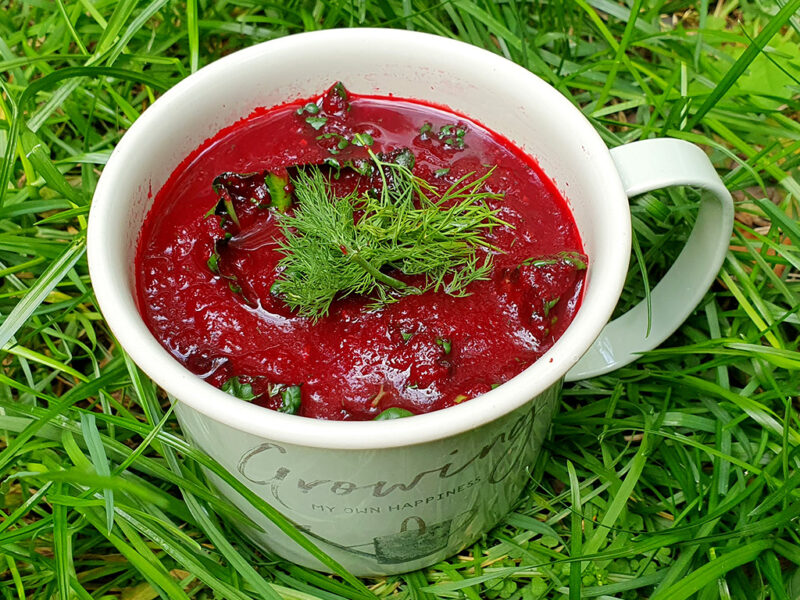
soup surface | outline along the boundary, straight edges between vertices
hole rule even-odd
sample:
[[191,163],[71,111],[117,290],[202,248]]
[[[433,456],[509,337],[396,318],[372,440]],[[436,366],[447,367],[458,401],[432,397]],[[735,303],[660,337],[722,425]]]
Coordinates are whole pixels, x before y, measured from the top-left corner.
[[[152,332],[175,358],[197,375],[239,397],[276,410],[322,419],[363,420],[439,410],[480,395],[518,374],[548,350],[570,322],[580,302],[586,264],[578,232],[564,199],[532,160],[507,140],[465,117],[415,101],[348,94],[339,83],[321,96],[257,111],[208,140],[183,161],[157,195],[140,237],[136,266],[139,309]],[[338,295],[325,314],[309,316],[292,309],[276,284],[285,268],[285,232],[280,222],[303,208],[296,196],[299,175],[311,164],[329,183],[332,195],[375,194],[394,181],[374,165],[378,157],[386,163],[401,163],[431,186],[431,194],[477,181],[473,191],[483,194],[475,204],[492,209],[493,225],[484,224],[475,254],[485,272],[457,295],[447,293],[447,285],[462,269],[449,273],[438,288],[399,297],[390,291],[383,303],[374,295]],[[389,267],[381,273],[414,289],[425,289],[425,275],[403,273]],[[441,208],[458,204],[452,197]]]

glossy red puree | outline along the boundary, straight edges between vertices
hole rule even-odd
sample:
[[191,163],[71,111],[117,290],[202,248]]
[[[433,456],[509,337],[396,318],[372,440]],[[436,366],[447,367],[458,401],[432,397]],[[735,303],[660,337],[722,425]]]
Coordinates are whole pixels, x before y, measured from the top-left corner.
[[[285,386],[301,386],[299,415],[325,419],[366,420],[393,406],[419,413],[442,409],[478,395],[518,374],[549,349],[570,322],[580,302],[584,271],[572,261],[528,259],[557,257],[560,252],[582,252],[581,240],[565,202],[535,163],[507,140],[464,117],[414,101],[349,95],[350,109],[331,92],[311,100],[321,107],[319,114],[297,113],[309,100],[257,112],[205,142],[174,173],[158,194],[141,234],[136,263],[139,308],[153,334],[185,367],[218,387],[231,380],[249,384],[256,403],[278,410],[285,402]],[[329,315],[314,323],[293,313],[269,291],[276,277],[279,212],[247,201],[236,207],[241,228],[220,253],[221,275],[234,275],[243,291],[236,293],[230,279],[211,272],[207,262],[223,232],[218,215],[205,216],[218,202],[211,182],[222,172],[257,172],[333,158],[340,161],[366,156],[366,149],[351,144],[339,150],[341,138],[352,140],[356,132],[373,136],[372,151],[388,153],[407,146],[415,155],[414,173],[440,188],[473,171],[476,177],[496,166],[485,187],[505,197],[494,203],[509,226],[496,227],[485,237],[497,247],[491,279],[471,284],[467,297],[453,297],[441,292],[407,296],[378,310],[366,309],[374,299],[352,297],[334,301]],[[352,188],[359,177],[345,170],[334,186]],[[244,189],[243,194],[257,196],[258,190]]]

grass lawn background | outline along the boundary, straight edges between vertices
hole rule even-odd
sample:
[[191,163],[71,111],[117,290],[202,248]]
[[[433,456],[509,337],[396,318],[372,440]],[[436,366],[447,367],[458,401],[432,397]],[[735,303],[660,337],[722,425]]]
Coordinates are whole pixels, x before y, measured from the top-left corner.
[[[800,463],[799,376],[800,210],[800,0],[578,0],[421,2],[416,0],[263,2],[248,1],[29,0],[0,2],[0,348],[0,592],[3,598],[237,599],[446,598],[534,600],[539,598],[800,599]],[[216,467],[185,444],[163,396],[131,363],[112,339],[94,301],[85,261],[85,222],[97,177],[120,136],[160,93],[214,58],[260,41],[305,30],[353,26],[408,28],[454,37],[506,56],[548,81],[581,108],[610,146],[648,137],[671,136],[695,142],[706,150],[737,201],[737,220],[729,254],[714,287],[684,326],[661,347],[618,373],[567,386],[552,434],[516,511],[462,554],[422,572],[371,580],[320,575],[258,551],[233,530],[231,510],[205,485],[199,466]],[[670,190],[632,200],[637,247],[620,309],[638,300],[678,254],[698,198],[688,190]]]

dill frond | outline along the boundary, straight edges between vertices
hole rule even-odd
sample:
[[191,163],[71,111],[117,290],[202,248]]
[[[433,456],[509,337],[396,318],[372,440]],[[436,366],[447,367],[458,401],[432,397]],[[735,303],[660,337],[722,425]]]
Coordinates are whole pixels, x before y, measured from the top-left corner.
[[[505,224],[487,202],[500,199],[501,195],[481,190],[491,172],[471,180],[472,173],[460,179],[442,194],[425,181],[415,176],[407,166],[383,160],[370,151],[381,184],[379,192],[353,193],[336,198],[323,172],[314,165],[301,170],[293,181],[296,199],[295,212],[281,217],[280,225],[285,237],[279,250],[285,255],[278,264],[281,273],[271,289],[293,310],[315,320],[327,314],[334,299],[356,294],[375,297],[377,305],[395,301],[403,296],[435,289],[456,296],[465,296],[467,286],[474,281],[488,278],[493,263],[489,252],[481,262],[476,251],[480,248],[495,250],[482,235],[492,227]],[[398,272],[410,276],[424,276],[424,284],[413,286],[391,275]]]

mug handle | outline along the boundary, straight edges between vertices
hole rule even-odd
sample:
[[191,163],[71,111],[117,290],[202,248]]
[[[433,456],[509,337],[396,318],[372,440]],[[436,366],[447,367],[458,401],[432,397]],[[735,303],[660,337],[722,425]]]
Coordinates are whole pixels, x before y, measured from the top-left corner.
[[639,354],[657,347],[680,326],[699,303],[718,273],[728,249],[733,225],[734,210],[731,196],[706,155],[699,147],[684,140],[661,138],[638,141],[612,149],[611,154],[627,195],[631,197],[660,188],[681,185],[696,186],[704,191],[694,227],[684,248],[669,270],[651,292],[652,321],[649,335],[647,303],[643,300],[623,315],[607,324],[591,347],[566,375],[565,381],[574,381],[604,374],[633,362]]

